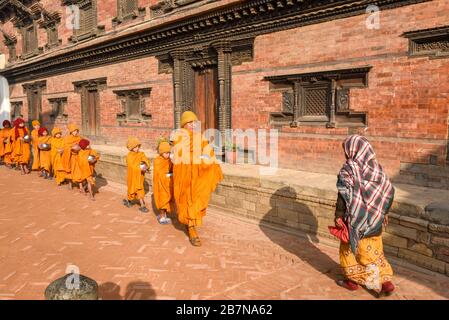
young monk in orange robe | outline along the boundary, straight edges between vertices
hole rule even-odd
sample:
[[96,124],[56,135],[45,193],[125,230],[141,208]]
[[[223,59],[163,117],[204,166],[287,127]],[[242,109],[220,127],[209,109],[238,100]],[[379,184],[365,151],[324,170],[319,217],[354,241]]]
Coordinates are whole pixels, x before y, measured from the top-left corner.
[[38,153],[39,164],[39,168],[41,172],[40,176],[44,177],[44,179],[51,179],[51,136],[48,135],[48,131],[45,127],[41,127],[38,131],[39,136],[38,143],[39,152]]
[[[95,163],[99,160],[99,156],[96,151],[90,148],[90,142],[85,139],[80,139],[79,145],[81,149],[78,154],[78,160],[76,161],[72,171],[72,181],[79,184],[80,193],[87,194],[84,183],[86,183],[91,200],[95,200],[94,195],[95,180],[94,176],[95,170]],[[93,156],[90,158],[88,157]]]
[[141,165],[142,161],[147,167],[147,171],[150,167],[150,160],[146,157],[144,153],[140,151],[141,144],[138,138],[130,137],[127,143],[127,147],[130,151],[128,154],[126,159],[128,172],[127,177],[127,184],[128,188],[127,195],[127,199],[123,200],[124,206],[131,207],[133,201],[138,200],[140,204],[140,211],[145,213],[149,211],[145,204],[144,198],[145,196],[144,184],[145,174],[146,171],[142,171]]
[[30,147],[30,143],[24,141],[24,137],[29,135],[28,129],[25,127],[25,123],[23,119],[19,118],[14,121],[13,135],[12,139],[14,143],[13,152],[14,158],[16,163],[20,168],[23,174],[29,174],[30,172],[28,167],[30,160],[31,152]]
[[53,174],[57,184],[59,186],[64,182],[66,173],[62,164],[61,156],[64,150],[64,140],[62,137],[62,130],[56,127],[52,129],[51,150],[51,158]]
[[9,120],[4,120],[2,124],[3,127],[4,128],[0,129],[0,157],[3,162],[7,167],[11,168],[12,161],[11,160],[12,147],[11,140],[11,124]]
[[158,219],[159,223],[164,224],[168,224],[172,221],[167,217],[167,213],[173,212],[172,208],[173,188],[173,184],[172,173],[173,165],[170,159],[170,150],[171,148],[169,142],[164,141],[159,144],[158,148],[159,156],[154,159],[153,164],[153,195],[156,207],[160,212]]
[[40,122],[37,120],[33,120],[32,123],[33,130],[31,131],[32,143],[32,149],[33,159],[32,170],[35,171],[39,171],[39,176],[42,176],[42,171],[40,170],[39,149],[38,144],[39,146],[39,136]]
[[218,183],[224,178],[220,167],[216,160],[213,150],[209,145],[208,141],[202,139],[197,116],[192,111],[185,111],[181,117],[181,125],[182,129],[178,130],[175,139],[173,175],[174,181],[174,198],[177,206],[178,220],[187,227],[191,244],[195,246],[201,246],[201,242],[196,230],[195,226],[201,226],[203,217],[205,216],[211,193],[214,191]]
[[79,135],[79,128],[74,124],[68,124],[69,135],[64,138],[64,149],[61,160],[65,173],[65,179],[68,180],[68,186],[70,190],[73,188],[72,183],[72,178],[71,174],[74,167],[78,159],[78,152],[80,149],[78,144],[81,139]]

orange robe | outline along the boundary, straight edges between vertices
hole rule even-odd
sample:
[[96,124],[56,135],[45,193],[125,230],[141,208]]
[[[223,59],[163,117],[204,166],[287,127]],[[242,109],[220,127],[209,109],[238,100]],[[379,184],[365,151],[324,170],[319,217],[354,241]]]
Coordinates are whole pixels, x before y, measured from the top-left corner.
[[33,162],[32,166],[32,170],[39,170],[40,168],[40,157],[39,159],[40,154],[38,146],[39,142],[38,130],[34,129],[31,132],[32,142]]
[[166,159],[160,155],[154,159],[153,166],[153,194],[156,207],[160,210],[165,210],[169,213],[173,211],[171,206],[173,195],[173,180],[171,176],[167,176],[168,173],[172,173],[173,166],[170,159]]
[[144,185],[144,181],[145,177],[140,168],[140,164],[142,161],[146,163],[149,168],[150,166],[150,161],[143,152],[134,152],[132,151],[128,153],[126,160],[127,166],[127,171],[128,201],[144,199],[145,195]]
[[16,132],[15,128],[12,128],[13,141],[14,141],[13,153],[15,162],[18,164],[28,165],[30,160],[31,154],[31,148],[29,143],[24,142],[24,141],[19,139],[19,138],[23,138],[26,134],[25,135],[25,131],[23,128],[19,128],[18,131],[18,136],[16,136]]
[[94,173],[95,171],[95,165],[91,165],[88,161],[88,155],[92,155],[96,157],[97,161],[99,160],[99,156],[95,150],[89,149],[84,150],[80,150],[78,154],[78,158],[74,165],[72,172],[72,181],[76,183],[80,183],[86,180],[93,185],[95,185]]
[[64,183],[66,173],[62,164],[62,156],[59,150],[63,150],[64,148],[64,139],[62,138],[57,138],[53,137],[51,140],[51,158],[53,173],[55,179],[57,184],[60,185],[63,181]]
[[68,135],[70,136],[65,137],[64,140],[64,151],[61,158],[62,164],[63,167],[66,174],[65,173],[65,178],[68,179],[72,179],[71,174],[72,171],[78,159],[78,153],[74,152],[71,150],[72,146],[73,146],[79,143],[79,142],[82,138],[79,136]]
[[[44,170],[48,172],[51,172],[51,150],[46,151],[42,150],[39,150],[38,154],[39,164],[39,169]],[[38,144],[42,144],[44,143],[51,144],[51,136],[40,136],[38,140]],[[33,166],[34,168],[34,164],[33,162]],[[36,160],[36,158],[33,159]]]
[[5,154],[5,145],[6,145],[5,141],[9,136],[9,128],[4,128],[0,129],[0,157],[2,160]]
[[[202,219],[205,214],[210,198],[211,193],[214,191],[217,185],[223,178],[221,167],[217,164],[213,150],[206,141],[202,139],[199,133],[197,137],[198,145],[197,147],[193,139],[193,134],[184,129],[181,129],[182,134],[175,139],[173,175],[174,181],[174,197],[177,208],[178,219],[180,223],[190,226],[200,226],[202,223]],[[201,155],[206,155],[211,158],[207,160],[198,159]],[[187,158],[188,161],[181,161],[182,158]],[[189,140],[185,140],[188,136]],[[185,153],[190,152],[190,155]]]
[[12,129],[10,128],[3,128],[2,131],[3,136],[2,141],[4,146],[3,153],[3,160],[5,164],[7,164],[12,165],[14,161],[13,154]]

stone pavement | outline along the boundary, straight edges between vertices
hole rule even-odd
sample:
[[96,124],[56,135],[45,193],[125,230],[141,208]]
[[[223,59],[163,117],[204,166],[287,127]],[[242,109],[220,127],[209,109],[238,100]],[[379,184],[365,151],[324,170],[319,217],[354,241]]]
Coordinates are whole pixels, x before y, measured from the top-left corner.
[[[158,224],[153,213],[143,214],[135,208],[129,209],[122,206],[121,199],[125,191],[122,185],[102,182],[95,203],[76,190],[70,191],[65,187],[57,187],[54,182],[40,179],[35,175],[21,176],[19,172],[0,167],[0,299],[43,299],[45,289],[49,283],[65,274],[68,265],[76,265],[81,273],[96,280],[100,286],[101,299],[375,299],[372,295],[362,289],[356,292],[349,292],[335,285],[334,280],[339,276],[338,249],[323,243],[318,243],[262,225],[228,216],[218,211],[210,210],[200,231],[204,247],[196,248],[190,245],[187,237],[179,225],[162,226]],[[449,278],[417,267],[410,268],[393,264],[396,274],[397,293],[387,299],[449,299]]]

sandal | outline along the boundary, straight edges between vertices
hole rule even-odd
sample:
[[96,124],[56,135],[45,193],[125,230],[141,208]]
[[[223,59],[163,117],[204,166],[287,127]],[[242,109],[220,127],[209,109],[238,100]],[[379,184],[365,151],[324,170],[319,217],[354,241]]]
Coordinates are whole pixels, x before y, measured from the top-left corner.
[[190,242],[193,246],[199,247],[201,246],[201,242],[199,238],[200,237],[191,237],[193,238],[189,238]]
[[144,213],[148,213],[149,211],[149,209],[145,207],[140,207],[139,210],[140,211]]
[[336,284],[347,289],[351,291],[354,291],[358,289],[358,284],[349,280],[338,280]]
[[157,218],[158,222],[163,225],[169,224],[171,223],[171,219],[167,217],[162,217],[160,214]]
[[123,203],[126,207],[130,208],[134,205],[128,200],[125,199],[124,198]]

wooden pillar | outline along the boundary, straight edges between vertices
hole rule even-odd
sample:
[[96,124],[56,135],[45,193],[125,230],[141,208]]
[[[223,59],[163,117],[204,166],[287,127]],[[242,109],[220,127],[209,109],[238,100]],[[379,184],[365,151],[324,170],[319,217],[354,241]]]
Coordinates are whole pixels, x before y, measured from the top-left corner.
[[218,114],[219,130],[223,135],[226,129],[231,129],[231,67],[232,69],[231,60],[231,48],[229,42],[225,41],[220,41],[212,44],[217,52],[218,58],[218,73],[219,95]]
[[175,99],[174,112],[174,116],[175,128],[180,128],[181,114],[184,108],[183,103],[184,99],[183,98],[183,92],[182,88],[183,80],[183,70],[185,61],[184,60],[184,54],[182,50],[177,50],[169,53],[173,60],[173,78]]

